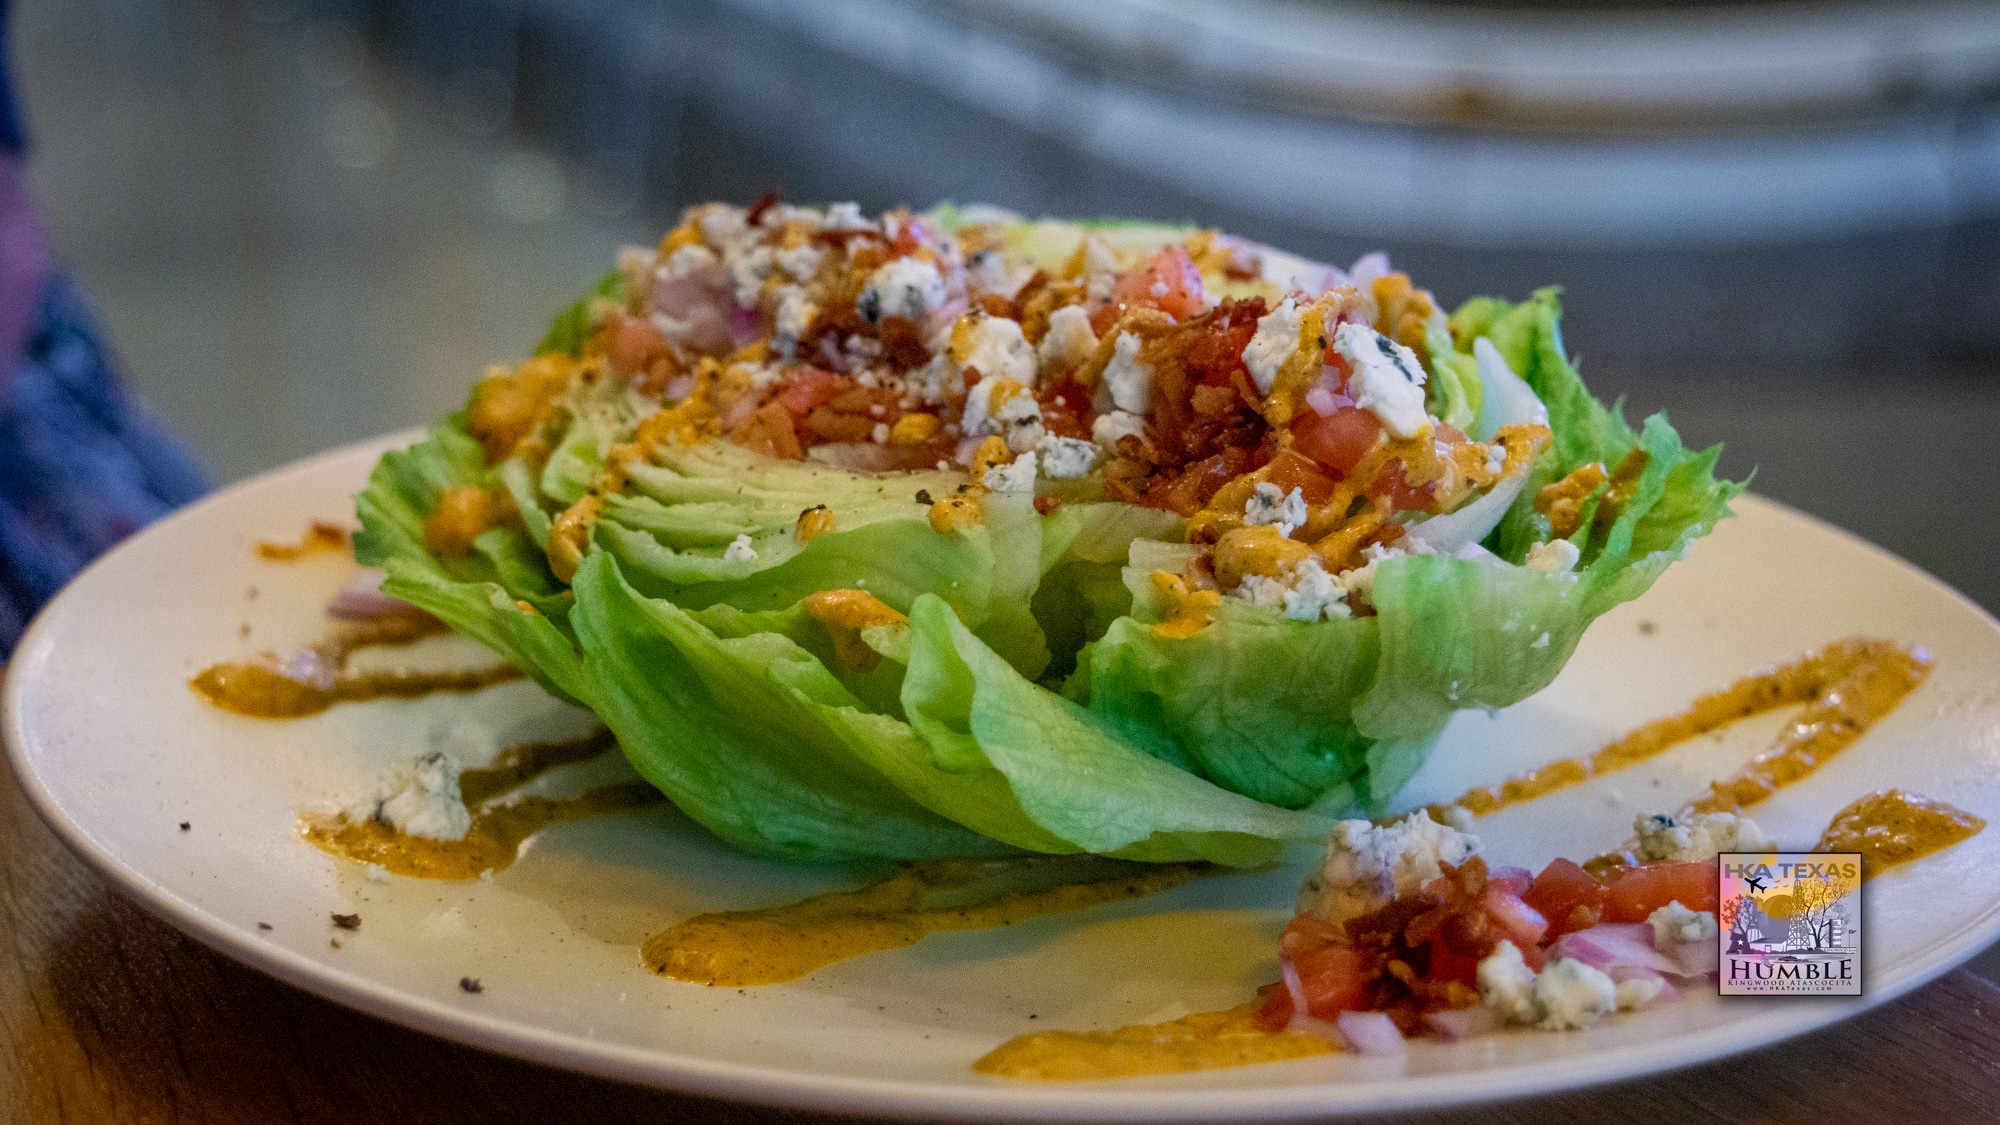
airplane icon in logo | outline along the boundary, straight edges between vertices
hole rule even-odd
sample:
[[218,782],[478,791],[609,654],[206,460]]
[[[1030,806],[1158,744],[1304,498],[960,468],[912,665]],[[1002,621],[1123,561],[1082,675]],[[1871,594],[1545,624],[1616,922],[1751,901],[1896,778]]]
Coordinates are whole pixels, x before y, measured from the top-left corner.
[[1753,875],[1745,876],[1744,883],[1753,891],[1761,891],[1765,889],[1764,883],[1762,877]]

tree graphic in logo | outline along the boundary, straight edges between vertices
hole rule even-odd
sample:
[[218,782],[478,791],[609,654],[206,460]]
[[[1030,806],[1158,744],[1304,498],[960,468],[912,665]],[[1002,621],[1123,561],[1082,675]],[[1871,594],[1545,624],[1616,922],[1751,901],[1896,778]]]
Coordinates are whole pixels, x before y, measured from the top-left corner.
[[1840,949],[1839,940],[1848,921],[1843,906],[1844,890],[1829,880],[1821,878],[1794,881],[1791,895],[1793,916],[1805,929],[1809,949],[1816,952]]

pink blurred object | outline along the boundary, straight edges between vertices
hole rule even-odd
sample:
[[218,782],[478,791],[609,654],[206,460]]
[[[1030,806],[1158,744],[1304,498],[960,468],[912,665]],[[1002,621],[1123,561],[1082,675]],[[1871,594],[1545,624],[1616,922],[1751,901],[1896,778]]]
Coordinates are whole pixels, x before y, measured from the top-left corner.
[[1720,951],[1717,942],[1713,939],[1705,941],[1677,942],[1668,944],[1661,952],[1679,965],[1683,976],[1702,976],[1719,974]]
[[1614,924],[1604,923],[1587,929],[1564,934],[1548,949],[1551,956],[1572,958],[1604,971],[1622,967],[1640,967],[1671,975],[1686,975],[1681,965],[1653,948],[1653,928],[1647,923]]
[[1335,1025],[1358,1053],[1375,1056],[1392,1056],[1404,1054],[1407,1047],[1404,1037],[1391,1018],[1386,1013],[1343,1011],[1336,1018]]
[[698,273],[672,279],[663,267],[656,276],[650,293],[654,326],[671,339],[680,339],[701,351],[716,352],[734,345],[730,315],[734,309],[734,302],[719,278],[712,280]]
[[740,347],[758,338],[762,332],[762,313],[757,309],[732,306],[728,319],[728,330],[732,346]]
[[365,621],[411,611],[414,607],[409,603],[381,593],[380,586],[385,576],[381,570],[374,568],[362,568],[329,602],[326,609],[328,615],[337,619],[351,621]]
[[927,313],[921,328],[924,340],[928,344],[950,328],[969,308],[969,300],[962,295],[949,301],[945,304]]
[[1504,1022],[1502,1014],[1496,1009],[1480,1004],[1469,1007],[1427,1013],[1424,1018],[1440,1036],[1448,1040],[1463,1040],[1488,1034],[1499,1030]]

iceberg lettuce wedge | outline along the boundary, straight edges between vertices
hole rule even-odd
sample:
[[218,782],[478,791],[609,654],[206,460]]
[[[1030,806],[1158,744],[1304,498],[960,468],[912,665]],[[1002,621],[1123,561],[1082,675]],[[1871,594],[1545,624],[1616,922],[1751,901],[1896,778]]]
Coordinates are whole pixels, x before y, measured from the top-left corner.
[[[916,599],[904,641],[876,669],[860,674],[838,663],[815,622],[797,609],[746,613],[724,605],[693,612],[635,590],[608,553],[586,558],[575,577],[575,622],[594,703],[636,768],[692,817],[740,847],[800,859],[988,854],[1013,848],[1060,853],[1093,852],[1154,861],[1201,859],[1233,864],[1269,862],[1288,841],[1314,841],[1329,829],[1327,818],[1270,807],[1210,784],[1132,748],[1083,709],[1031,683],[966,627],[947,603],[932,594]],[[882,706],[884,692],[899,681],[899,717]]]

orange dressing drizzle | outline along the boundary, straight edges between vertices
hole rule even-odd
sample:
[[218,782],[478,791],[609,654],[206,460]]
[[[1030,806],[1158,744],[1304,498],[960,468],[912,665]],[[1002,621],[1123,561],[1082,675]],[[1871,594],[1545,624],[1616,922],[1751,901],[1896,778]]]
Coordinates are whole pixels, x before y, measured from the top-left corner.
[[978,1073],[1021,1080],[1080,1081],[1179,1073],[1289,1060],[1333,1053],[1335,1049],[1326,1039],[1295,1031],[1264,1032],[1254,1025],[1258,1003],[1254,1001],[1223,1012],[1199,1013],[1161,1024],[1129,1026],[1106,1032],[1050,1031],[1018,1037],[1008,1041],[973,1064]]
[[616,746],[608,731],[600,730],[578,739],[509,747],[488,767],[464,770],[460,776],[460,793],[473,814],[471,826],[463,840],[443,840],[407,835],[377,820],[353,820],[344,813],[302,817],[300,831],[303,838],[325,852],[358,862],[379,864],[392,873],[411,877],[452,880],[469,879],[511,866],[527,838],[551,824],[637,808],[664,800],[663,795],[642,780],[600,785],[573,797],[560,799],[531,795],[510,801],[500,799],[551,769],[595,759]]
[[1933,659],[1922,649],[1885,641],[1856,638],[1838,641],[1787,665],[1745,677],[1722,690],[1701,697],[1682,713],[1648,723],[1587,757],[1561,759],[1495,787],[1471,790],[1451,804],[1430,806],[1433,817],[1441,819],[1453,804],[1481,817],[1647,760],[1684,741],[1784,705],[1808,704],[1772,747],[1729,778],[1720,781],[1684,812],[1736,811],[1762,800],[1779,788],[1803,778],[1855,740],[1928,676]]
[[1212,624],[1220,607],[1222,596],[1219,591],[1208,589],[1190,590],[1182,577],[1165,571],[1156,571],[1150,576],[1155,588],[1168,598],[1174,610],[1153,627],[1158,634],[1175,639],[1186,639],[1200,632]]
[[[1158,893],[1220,870],[1207,863],[1139,864],[1088,856],[1058,857],[1038,856],[1004,860],[940,860],[909,863],[886,878],[855,891],[831,893],[768,909],[711,913],[689,918],[649,940],[641,951],[646,964],[656,973],[684,981],[735,988],[792,981],[826,966],[868,954],[910,946],[931,933],[996,928],[1046,914],[1072,911]],[[1053,875],[1055,884],[1014,889],[1026,876],[1046,882]]]
[[1985,827],[1984,818],[1938,801],[1892,789],[1863,796],[1837,813],[1812,851],[1826,853],[1860,853],[1864,880],[1898,864],[1913,861],[1971,838]]
[[413,698],[437,692],[469,692],[521,678],[524,673],[510,666],[430,672],[382,671],[348,675],[343,671],[350,654],[363,647],[399,647],[449,630],[447,626],[432,615],[413,609],[344,628],[327,641],[310,648],[320,667],[333,673],[327,681],[318,683],[283,675],[271,656],[263,662],[225,662],[208,667],[189,680],[189,687],[213,705],[239,715],[271,719],[299,718],[321,713],[337,703],[390,698]]
[[838,589],[811,593],[802,602],[805,611],[826,628],[837,655],[845,664],[863,672],[871,671],[880,664],[881,655],[861,638],[860,631],[865,628],[907,623],[907,617],[873,595],[858,589]]

